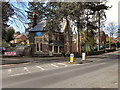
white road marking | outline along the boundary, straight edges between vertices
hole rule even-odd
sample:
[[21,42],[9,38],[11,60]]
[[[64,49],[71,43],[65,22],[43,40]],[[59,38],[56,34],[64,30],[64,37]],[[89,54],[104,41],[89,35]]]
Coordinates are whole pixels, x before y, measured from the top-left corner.
[[9,75],[12,76],[17,76],[25,74],[23,73],[18,73],[20,74]]
[[57,67],[59,66],[52,64],[51,63],[52,66]]
[[89,64],[91,63],[87,63],[85,64]]
[[62,63],[57,63],[60,65],[61,65],[68,66]]
[[86,65],[84,64],[74,64],[77,65]]
[[29,71],[27,67],[24,67],[25,72],[26,71]]
[[8,69],[8,73],[9,75],[12,71],[12,69]]
[[37,66],[35,67],[42,69],[40,70],[45,70],[45,69],[39,66]]
[[102,64],[106,64],[104,63],[99,63]]

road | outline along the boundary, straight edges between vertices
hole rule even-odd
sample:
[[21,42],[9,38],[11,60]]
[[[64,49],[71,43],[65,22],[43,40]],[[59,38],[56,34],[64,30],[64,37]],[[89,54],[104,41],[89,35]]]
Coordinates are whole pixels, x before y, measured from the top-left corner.
[[116,52],[112,53],[94,56],[89,57],[88,60],[93,60],[93,62],[80,64],[70,64],[63,62],[57,62],[45,63],[43,64],[39,63],[21,66],[19,67],[20,66],[13,68],[3,68],[2,73],[3,71],[2,83],[2,87],[5,88],[118,88],[118,52]]

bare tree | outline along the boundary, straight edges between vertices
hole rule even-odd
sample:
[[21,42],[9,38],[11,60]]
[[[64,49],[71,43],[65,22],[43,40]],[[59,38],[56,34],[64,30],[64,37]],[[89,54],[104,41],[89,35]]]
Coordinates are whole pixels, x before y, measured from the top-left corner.
[[111,50],[111,36],[113,40],[113,37],[117,32],[115,25],[115,23],[114,22],[110,22],[108,25],[107,30],[110,36],[109,37],[109,47]]
[[112,39],[113,37],[116,33],[117,32],[115,27],[115,23],[114,22],[110,22],[107,29],[110,34],[111,32]]

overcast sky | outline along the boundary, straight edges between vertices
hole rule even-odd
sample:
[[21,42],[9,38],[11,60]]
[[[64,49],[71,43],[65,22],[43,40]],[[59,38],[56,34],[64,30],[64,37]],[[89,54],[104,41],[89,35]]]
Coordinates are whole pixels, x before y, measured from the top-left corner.
[[120,0],[109,0],[107,4],[107,5],[111,6],[112,4],[112,8],[110,8],[110,9],[106,11],[107,19],[106,24],[109,24],[107,23],[114,22],[117,26],[118,22],[118,3]]

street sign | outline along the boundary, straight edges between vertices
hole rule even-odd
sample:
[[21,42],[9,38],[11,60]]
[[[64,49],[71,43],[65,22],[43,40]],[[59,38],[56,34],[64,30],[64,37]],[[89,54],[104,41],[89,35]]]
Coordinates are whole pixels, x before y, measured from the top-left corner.
[[5,52],[5,54],[3,55],[8,56],[15,56],[16,54],[16,52]]

